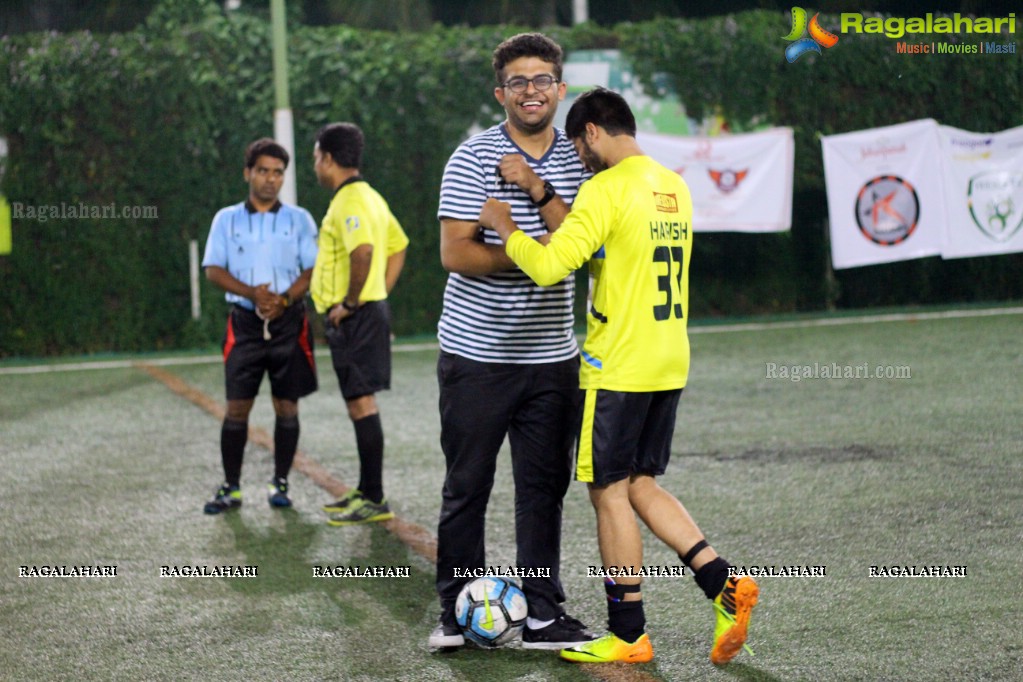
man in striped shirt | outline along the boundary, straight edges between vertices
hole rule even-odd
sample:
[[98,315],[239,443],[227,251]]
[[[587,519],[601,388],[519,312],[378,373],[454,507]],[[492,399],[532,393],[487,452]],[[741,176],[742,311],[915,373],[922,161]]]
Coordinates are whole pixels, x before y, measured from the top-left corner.
[[585,394],[575,478],[588,483],[590,498],[597,515],[598,542],[604,568],[627,567],[633,572],[605,578],[609,633],[603,638],[562,650],[561,659],[586,663],[646,663],[654,658],[653,648],[646,631],[641,572],[643,545],[638,518],[679,556],[714,607],[715,631],[710,660],[717,665],[729,662],[744,647],[751,613],[760,591],[752,577],[734,575],[734,567],[715,552],[680,501],[656,482],[668,465],[679,398],[688,380],[690,353],[687,331],[690,262],[692,251],[692,199],[683,178],[646,156],[636,141],[636,120],[624,97],[600,87],[579,96],[567,115],[566,130],[587,167],[597,174],[582,187],[570,213],[547,245],[540,245],[516,229],[509,204],[489,198],[480,214],[481,223],[493,228],[506,243],[507,254],[540,284],[553,283],[589,261],[592,277],[591,304],[579,383]]
[[520,34],[503,42],[494,52],[495,96],[506,112],[506,121],[468,139],[451,156],[443,176],[438,217],[441,224],[441,260],[449,274],[439,326],[440,354],[438,365],[443,449],[447,465],[438,531],[437,587],[442,609],[440,622],[429,638],[430,647],[455,647],[465,642],[453,615],[457,595],[468,579],[455,574],[485,566],[485,512],[493,482],[497,455],[506,435],[510,441],[516,493],[515,505],[517,565],[537,576],[522,580],[530,611],[522,638],[524,648],[557,649],[592,640],[594,636],[563,610],[565,597],[559,578],[562,501],[571,477],[579,354],[573,331],[573,277],[546,288],[538,287],[507,257],[497,234],[478,225],[480,208],[492,197],[511,204],[514,219],[529,236],[545,242],[564,219],[586,173],[569,139],[552,124],[558,103],[565,95],[561,48],[544,35]]

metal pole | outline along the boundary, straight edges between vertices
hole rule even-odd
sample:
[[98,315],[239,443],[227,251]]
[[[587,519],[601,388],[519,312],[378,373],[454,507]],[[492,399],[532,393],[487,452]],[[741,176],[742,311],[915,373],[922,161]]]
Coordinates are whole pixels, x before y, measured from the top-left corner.
[[588,0],[573,0],[572,6],[573,8],[573,24],[576,25],[587,22],[589,20],[588,11]]
[[289,99],[286,19],[285,0],[271,0],[272,43],[275,102],[274,123],[274,139],[290,153],[291,161],[286,169],[284,182],[280,195],[281,201],[293,205],[297,203],[295,167],[296,161],[293,126],[293,119]]
[[191,312],[193,320],[199,320],[201,316],[200,285],[199,276],[199,265],[198,242],[194,239],[189,241],[190,286],[191,292]]

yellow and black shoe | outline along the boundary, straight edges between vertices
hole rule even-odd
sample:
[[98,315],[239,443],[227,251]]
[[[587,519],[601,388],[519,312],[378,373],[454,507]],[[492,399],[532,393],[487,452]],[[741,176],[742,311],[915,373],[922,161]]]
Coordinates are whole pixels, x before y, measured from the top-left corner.
[[338,500],[326,504],[322,506],[323,511],[329,514],[339,514],[345,512],[350,505],[358,498],[362,497],[362,492],[354,488],[349,488]]
[[394,515],[385,498],[378,502],[371,501],[360,494],[340,513],[334,513],[329,515],[328,525],[335,526],[343,526],[386,521],[392,519]]

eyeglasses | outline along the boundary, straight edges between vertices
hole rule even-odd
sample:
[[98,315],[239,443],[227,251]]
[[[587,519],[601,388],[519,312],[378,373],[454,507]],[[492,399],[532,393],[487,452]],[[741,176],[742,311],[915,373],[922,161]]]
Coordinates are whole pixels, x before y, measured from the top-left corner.
[[541,92],[549,90],[559,80],[548,74],[541,74],[530,79],[520,76],[511,77],[502,84],[514,93],[523,93],[528,89],[528,85],[532,83],[536,91]]

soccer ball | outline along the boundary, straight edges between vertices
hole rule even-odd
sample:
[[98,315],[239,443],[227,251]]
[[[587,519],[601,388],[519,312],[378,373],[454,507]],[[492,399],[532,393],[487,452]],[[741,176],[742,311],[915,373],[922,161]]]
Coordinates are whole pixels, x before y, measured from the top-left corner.
[[474,579],[465,585],[456,600],[455,609],[456,621],[466,637],[482,647],[497,647],[512,640],[522,632],[527,615],[527,603],[522,589],[513,581],[500,577],[486,577]]

